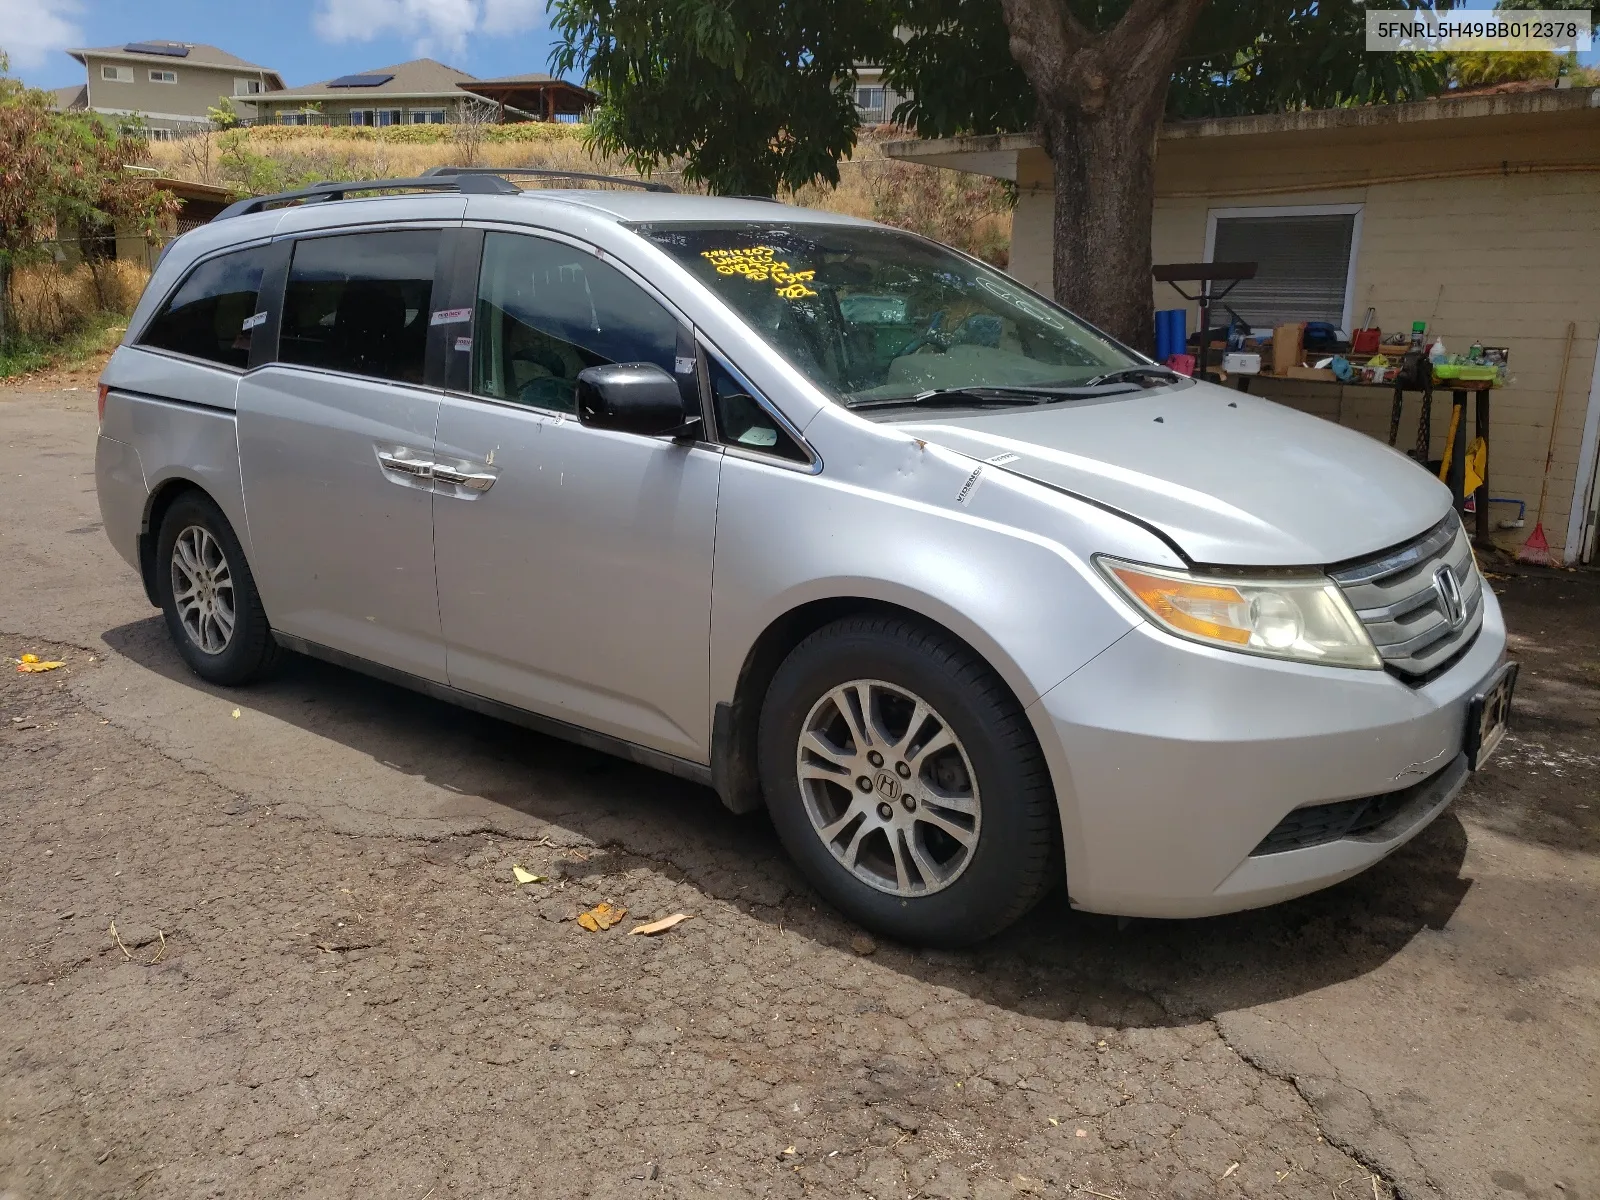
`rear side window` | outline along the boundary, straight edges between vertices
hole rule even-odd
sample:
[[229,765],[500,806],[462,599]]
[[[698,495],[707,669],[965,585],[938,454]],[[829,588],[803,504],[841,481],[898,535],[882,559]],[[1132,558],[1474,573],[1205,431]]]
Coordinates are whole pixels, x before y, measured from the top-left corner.
[[595,256],[565,244],[530,236],[489,232],[485,238],[477,306],[473,391],[478,394],[565,412],[575,412],[576,377],[584,368],[622,362],[649,362],[673,372],[679,331],[676,319],[636,284]]
[[278,355],[280,361],[406,383],[423,383],[435,264],[440,235],[438,229],[377,232],[303,239],[295,247],[285,294]]
[[258,296],[271,248],[262,246],[210,258],[196,266],[147,327],[140,345],[173,352],[242,370],[248,367],[252,334],[265,318],[258,319]]

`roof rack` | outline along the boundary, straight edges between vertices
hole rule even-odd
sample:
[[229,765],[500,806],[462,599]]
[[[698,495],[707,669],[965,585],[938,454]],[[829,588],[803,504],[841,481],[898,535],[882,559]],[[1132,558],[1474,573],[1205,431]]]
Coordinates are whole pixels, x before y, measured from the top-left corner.
[[458,178],[453,175],[431,173],[421,177],[345,182],[323,182],[296,190],[247,198],[236,202],[222,211],[214,221],[266,211],[268,207],[288,204],[295,201],[318,202],[341,200],[353,192],[400,190],[458,191],[464,193],[517,195],[521,190],[506,180],[491,176],[472,174]]
[[492,168],[461,167],[445,165],[429,169],[420,177],[346,182],[323,182],[295,190],[243,199],[224,209],[214,220],[219,220],[266,211],[270,207],[289,204],[296,201],[319,202],[344,199],[348,193],[396,190],[458,191],[469,194],[519,195],[521,190],[503,176],[511,175],[567,179],[618,184],[660,193],[674,193],[675,189],[663,183],[648,180],[552,169],[518,167]]
[[463,167],[443,165],[426,171],[423,176],[431,178],[452,176],[471,177],[495,177],[508,175],[567,179],[615,184],[640,188],[647,191],[673,194],[677,190],[664,183],[640,178],[622,177],[565,170],[524,167]]

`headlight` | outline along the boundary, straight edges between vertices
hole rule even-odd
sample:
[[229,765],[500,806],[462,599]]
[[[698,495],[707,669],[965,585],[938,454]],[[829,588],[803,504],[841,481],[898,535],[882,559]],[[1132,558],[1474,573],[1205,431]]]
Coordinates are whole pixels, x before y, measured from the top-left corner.
[[1284,578],[1205,575],[1099,557],[1094,561],[1110,581],[1155,623],[1182,638],[1241,652],[1305,662],[1368,669],[1381,669],[1382,661],[1366,631],[1337,586],[1321,577]]

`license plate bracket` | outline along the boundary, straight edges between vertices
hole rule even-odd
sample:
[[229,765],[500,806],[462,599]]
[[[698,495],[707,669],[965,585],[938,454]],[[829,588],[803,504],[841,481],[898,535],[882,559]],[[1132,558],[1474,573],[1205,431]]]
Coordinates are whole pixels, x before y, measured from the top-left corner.
[[1503,664],[1486,685],[1472,700],[1469,706],[1464,748],[1470,768],[1475,771],[1482,768],[1493,755],[1507,731],[1510,711],[1519,665],[1514,661]]

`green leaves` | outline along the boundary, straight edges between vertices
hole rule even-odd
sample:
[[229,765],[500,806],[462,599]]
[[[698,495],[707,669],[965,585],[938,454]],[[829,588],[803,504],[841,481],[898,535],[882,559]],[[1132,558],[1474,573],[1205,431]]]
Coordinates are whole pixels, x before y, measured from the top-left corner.
[[161,220],[177,210],[177,202],[171,194],[152,187],[148,180],[123,168],[143,154],[144,139],[123,133],[105,119],[86,113],[52,112],[48,94],[0,76],[0,269],[45,256],[45,244],[52,238],[75,235],[79,226],[98,227],[115,224],[132,232],[154,235]]
[[857,136],[851,81],[855,62],[881,59],[890,49],[897,8],[887,0],[665,0],[553,0],[553,26],[562,39],[551,64],[560,73],[587,71],[589,84],[606,98],[591,131],[591,143],[645,173],[682,162],[684,177],[721,193],[770,195],[817,180],[837,183],[837,161],[851,153]]

